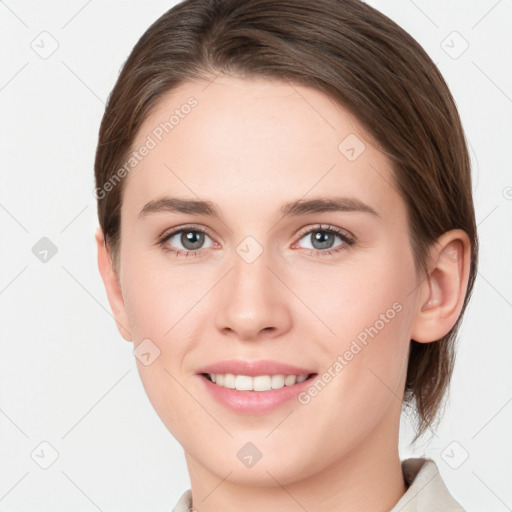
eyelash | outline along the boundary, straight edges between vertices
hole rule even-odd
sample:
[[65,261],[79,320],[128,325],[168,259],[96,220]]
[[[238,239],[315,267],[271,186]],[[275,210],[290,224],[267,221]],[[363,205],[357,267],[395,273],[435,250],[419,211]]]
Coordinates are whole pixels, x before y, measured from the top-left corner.
[[[303,249],[314,256],[325,256],[335,254],[348,249],[355,243],[354,239],[350,237],[343,231],[331,225],[318,225],[300,233],[299,240],[309,234],[316,232],[323,232],[337,235],[344,243],[336,248],[327,250]],[[175,257],[192,255],[196,258],[203,249],[193,250],[188,250],[184,251],[179,249],[170,248],[167,242],[175,235],[184,232],[199,232],[210,236],[207,230],[199,226],[190,225],[192,226],[183,226],[166,234],[160,239],[158,243],[166,253],[172,253]]]

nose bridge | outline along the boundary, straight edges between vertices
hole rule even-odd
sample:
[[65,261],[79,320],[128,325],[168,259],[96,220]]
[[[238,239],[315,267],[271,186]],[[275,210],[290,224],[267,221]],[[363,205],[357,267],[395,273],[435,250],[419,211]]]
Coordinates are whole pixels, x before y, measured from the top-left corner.
[[[259,293],[265,289],[265,285],[269,286],[268,280],[271,274],[268,268],[270,264],[268,251],[260,250],[250,243],[245,242],[236,249],[236,254],[233,259],[233,274],[232,278],[234,282],[234,288],[241,291],[253,289]],[[258,287],[262,288],[258,292]]]
[[273,277],[272,273],[268,268],[271,264],[272,257],[269,250],[261,244],[252,236],[247,236],[235,249],[235,253],[232,260],[233,269],[231,274],[230,292],[233,300],[235,297],[238,304],[251,308],[258,302],[262,305],[271,299],[270,291],[273,287],[271,281]]
[[286,328],[290,320],[290,315],[286,305],[288,301],[284,295],[285,291],[273,273],[269,268],[273,267],[271,251],[267,249],[252,236],[247,236],[235,249],[232,259],[232,269],[224,286],[222,297],[222,303],[218,309],[217,318],[217,327],[224,330],[228,329],[237,333],[239,338],[250,339],[257,336],[259,332],[264,330],[281,331]]

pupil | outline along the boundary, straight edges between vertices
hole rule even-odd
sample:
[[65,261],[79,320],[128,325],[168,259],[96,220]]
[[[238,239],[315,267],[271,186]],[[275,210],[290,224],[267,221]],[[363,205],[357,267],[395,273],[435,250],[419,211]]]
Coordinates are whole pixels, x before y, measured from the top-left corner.
[[[319,242],[320,242],[321,247],[316,247],[317,249],[321,249],[330,248],[333,241],[334,234],[333,233],[323,232],[317,232],[313,234],[312,235],[313,242]],[[316,245],[313,243],[313,247],[314,246]]]
[[181,241],[184,247],[190,250],[195,250],[200,248],[204,240],[204,233],[191,231],[192,232],[187,232],[182,234]]

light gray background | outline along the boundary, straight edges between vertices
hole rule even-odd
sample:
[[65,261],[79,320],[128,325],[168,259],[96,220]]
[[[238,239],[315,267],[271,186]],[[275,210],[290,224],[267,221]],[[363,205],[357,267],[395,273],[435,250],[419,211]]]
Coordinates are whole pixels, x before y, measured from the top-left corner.
[[[97,267],[94,234],[97,223],[93,176],[93,163],[97,134],[105,102],[124,60],[147,27],[176,2],[168,1],[120,1],[82,0],[45,2],[0,0],[0,145],[2,185],[0,189],[1,248],[0,253],[0,511],[170,511],[189,483],[183,452],[153,410],[139,380],[131,345],[121,338],[115,327]],[[401,457],[426,455],[435,459],[451,492],[469,512],[512,510],[511,462],[512,388],[511,366],[512,298],[511,259],[512,178],[510,158],[512,106],[512,0],[444,1],[408,0],[368,2],[392,18],[419,41],[439,67],[455,97],[470,144],[475,179],[474,194],[481,247],[481,263],[473,297],[464,321],[449,405],[438,433],[412,449],[407,447],[412,430],[404,417]],[[48,237],[59,251],[44,264],[31,251],[42,237]],[[39,466],[51,463],[52,450],[58,451],[58,459],[46,470]],[[466,40],[469,46],[458,58]],[[48,57],[53,44],[59,47]]]

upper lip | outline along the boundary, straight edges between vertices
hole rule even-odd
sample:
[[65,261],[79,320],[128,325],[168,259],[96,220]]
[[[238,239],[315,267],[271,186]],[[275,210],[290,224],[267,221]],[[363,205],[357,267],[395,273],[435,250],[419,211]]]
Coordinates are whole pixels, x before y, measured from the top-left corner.
[[269,360],[249,361],[232,359],[218,362],[199,368],[198,373],[219,374],[230,374],[251,376],[266,375],[308,375],[314,373],[311,369],[309,369],[275,361]]

